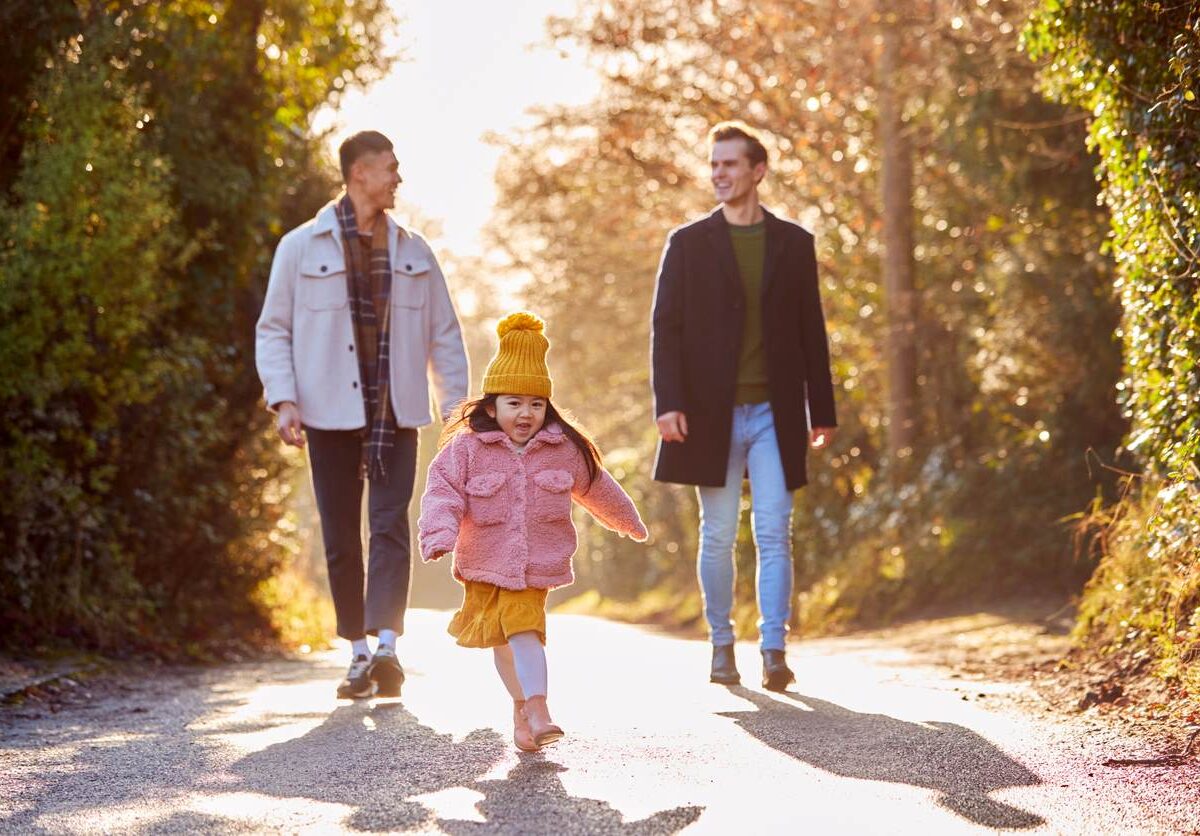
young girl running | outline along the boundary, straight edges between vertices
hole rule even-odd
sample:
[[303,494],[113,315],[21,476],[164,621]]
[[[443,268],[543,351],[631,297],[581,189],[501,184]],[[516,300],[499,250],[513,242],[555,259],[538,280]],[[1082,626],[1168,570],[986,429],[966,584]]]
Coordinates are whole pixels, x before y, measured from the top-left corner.
[[524,311],[505,317],[498,325],[499,349],[486,370],[482,395],[464,402],[442,434],[439,452],[430,466],[418,527],[421,555],[426,562],[454,552],[453,576],[464,585],[464,601],[447,628],[461,646],[493,649],[495,666],[514,703],[514,743],[523,751],[534,751],[564,736],[552,720],[546,704],[545,609],[547,590],[573,582],[571,559],[576,547],[576,533],[570,516],[573,498],[606,527],[643,543],[648,534],[630,498],[603,467],[600,454],[592,440],[551,405],[552,382],[544,359],[549,347],[542,320]]

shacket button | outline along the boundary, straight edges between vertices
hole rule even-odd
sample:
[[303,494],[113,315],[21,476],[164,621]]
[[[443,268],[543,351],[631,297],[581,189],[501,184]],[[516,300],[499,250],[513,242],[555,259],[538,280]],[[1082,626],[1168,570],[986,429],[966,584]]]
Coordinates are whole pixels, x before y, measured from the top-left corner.
[[327,265],[322,264],[320,267],[320,271],[323,273],[327,272]]
[[351,344],[349,345],[348,346],[348,350],[352,352],[354,351],[354,346],[355,345]]
[[352,387],[357,389],[358,387],[358,382],[356,381],[352,383]]

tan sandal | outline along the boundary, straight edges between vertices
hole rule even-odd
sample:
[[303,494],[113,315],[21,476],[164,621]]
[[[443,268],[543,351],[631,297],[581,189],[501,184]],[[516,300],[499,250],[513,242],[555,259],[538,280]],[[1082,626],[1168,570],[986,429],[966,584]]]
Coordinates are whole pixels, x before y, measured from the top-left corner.
[[540,748],[536,742],[532,733],[529,722],[524,713],[525,700],[514,700],[514,712],[513,716],[514,724],[513,740],[516,747],[520,750],[526,752],[536,752]]
[[539,748],[555,742],[564,737],[564,731],[551,720],[544,695],[539,695],[526,699],[523,711],[524,715],[528,722],[534,743]]

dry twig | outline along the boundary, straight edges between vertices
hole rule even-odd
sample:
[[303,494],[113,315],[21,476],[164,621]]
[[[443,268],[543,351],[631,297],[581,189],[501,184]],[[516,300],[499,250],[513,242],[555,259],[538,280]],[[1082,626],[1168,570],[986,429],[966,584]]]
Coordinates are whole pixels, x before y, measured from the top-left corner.
[[1191,735],[1185,748],[1182,753],[1173,753],[1154,758],[1138,759],[1108,759],[1102,764],[1109,767],[1144,766],[1177,767],[1183,765],[1192,759],[1192,750],[1200,733],[1199,727]]

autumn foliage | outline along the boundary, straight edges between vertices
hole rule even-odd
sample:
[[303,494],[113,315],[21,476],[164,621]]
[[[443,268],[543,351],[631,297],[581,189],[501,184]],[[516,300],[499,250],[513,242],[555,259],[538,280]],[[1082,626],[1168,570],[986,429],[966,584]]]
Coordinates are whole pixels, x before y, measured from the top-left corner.
[[[1106,232],[1080,110],[1046,101],[1018,37],[1032,6],[1021,1],[885,4],[862,2],[623,2],[586,3],[580,16],[550,22],[552,40],[584,46],[607,80],[601,97],[586,107],[547,109],[534,129],[505,139],[494,240],[530,277],[529,302],[555,323],[561,398],[592,426],[646,509],[655,540],[650,558],[601,551],[598,539],[581,575],[605,593],[624,597],[663,587],[694,595],[694,501],[689,491],[650,484],[654,440],[647,377],[648,312],[657,260],[668,230],[710,207],[704,132],[717,120],[741,117],[763,128],[771,139],[771,164],[763,196],[768,205],[816,231],[842,426],[836,447],[811,467],[813,482],[798,498],[795,534],[801,628],[883,620],[922,605],[1019,592],[1065,593],[1087,576],[1093,565],[1075,558],[1067,518],[1113,487],[1113,476],[1097,464],[1112,464],[1125,425],[1112,396],[1120,367],[1111,263],[1100,252]],[[892,309],[881,279],[884,252],[879,107],[884,92],[898,99],[913,184],[897,220],[911,229],[916,299],[906,312]],[[892,326],[915,331],[915,443],[895,450],[889,446],[889,373],[898,360],[885,349]],[[898,70],[880,74],[880,38],[888,26],[899,32]],[[752,602],[753,561],[746,530],[740,556],[741,600]]]
[[[764,203],[815,231],[842,426],[834,448],[815,458],[796,506],[797,627],[806,632],[886,620],[927,606],[1018,594],[1083,594],[1081,636],[1154,659],[1164,675],[1181,677],[1200,646],[1200,503],[1196,489],[1200,459],[1200,173],[1194,155],[1200,131],[1200,14],[1193,5],[1085,0],[755,0],[583,0],[576,16],[548,21],[548,46],[581,48],[604,79],[601,96],[583,107],[544,107],[527,130],[493,137],[503,152],[489,241],[525,281],[519,300],[551,323],[556,397],[597,436],[609,467],[635,498],[653,535],[648,549],[584,528],[574,590],[696,620],[694,493],[650,481],[655,436],[648,379],[649,314],[656,267],[668,230],[711,208],[704,137],[713,122],[740,117],[765,131],[771,156]],[[102,648],[164,640],[186,648],[271,633],[267,587],[288,554],[290,484],[261,406],[252,360],[253,324],[277,236],[309,216],[335,187],[309,119],[316,108],[387,70],[381,37],[392,21],[383,0],[276,0],[87,4],[8,2],[0,12],[0,46],[13,61],[0,82],[0,593],[5,644],[48,633]],[[752,632],[753,558],[748,520],[738,553],[744,632]],[[491,261],[461,262],[482,319],[492,311]],[[911,268],[911,298],[896,299],[896,269]]]

